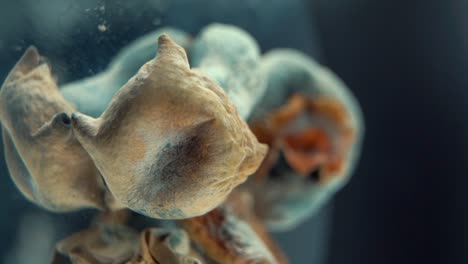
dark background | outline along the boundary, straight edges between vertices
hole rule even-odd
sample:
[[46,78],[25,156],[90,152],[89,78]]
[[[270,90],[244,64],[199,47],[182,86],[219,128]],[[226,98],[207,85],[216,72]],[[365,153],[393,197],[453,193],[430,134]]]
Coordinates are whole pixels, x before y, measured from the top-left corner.
[[467,146],[468,74],[467,61],[468,2],[464,1],[340,1],[333,0],[320,2],[315,13],[326,64],[336,72],[352,89],[361,103],[365,115],[367,130],[362,159],[354,178],[346,188],[336,196],[330,255],[331,263],[468,263],[467,207]]
[[[368,264],[403,263],[468,263],[466,249],[468,233],[464,225],[467,221],[468,169],[466,156],[468,144],[468,48],[468,1],[442,0],[369,0],[263,1],[257,0],[227,1],[189,0],[159,1],[115,1],[111,2],[90,0],[76,1],[46,1],[0,1],[0,77],[1,81],[27,46],[34,43],[49,59],[61,83],[91,75],[102,70],[121,47],[137,37],[164,25],[172,25],[195,34],[205,25],[214,22],[232,23],[249,31],[259,42],[263,51],[276,47],[290,47],[304,51],[332,69],[346,82],[361,103],[366,121],[366,132],[362,158],[352,180],[319,215],[290,233],[278,235],[279,240],[292,259],[292,263]],[[2,163],[0,186],[3,201],[0,205],[1,226],[0,255],[9,255],[18,241],[18,227],[24,213],[45,214],[25,201],[13,185]],[[72,223],[75,228],[85,225],[91,213],[40,216],[56,223]],[[99,32],[96,25],[105,23],[108,27],[107,32]],[[54,235],[60,239],[69,232],[63,228]]]

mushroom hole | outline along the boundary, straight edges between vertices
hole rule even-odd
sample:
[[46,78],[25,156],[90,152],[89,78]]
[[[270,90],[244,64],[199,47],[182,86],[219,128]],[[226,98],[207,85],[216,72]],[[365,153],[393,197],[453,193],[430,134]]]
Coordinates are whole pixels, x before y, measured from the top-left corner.
[[169,238],[170,234],[171,233],[165,233],[158,236],[158,241],[162,242]]
[[66,114],[65,113],[60,116],[60,120],[62,123],[63,124],[67,126],[70,126],[71,125],[71,121],[70,117]]
[[54,120],[55,124],[68,128],[72,127],[71,126],[71,120],[67,113],[63,112],[58,114],[54,117]]
[[320,168],[317,168],[307,175],[307,179],[310,181],[315,182],[319,182],[320,180]]

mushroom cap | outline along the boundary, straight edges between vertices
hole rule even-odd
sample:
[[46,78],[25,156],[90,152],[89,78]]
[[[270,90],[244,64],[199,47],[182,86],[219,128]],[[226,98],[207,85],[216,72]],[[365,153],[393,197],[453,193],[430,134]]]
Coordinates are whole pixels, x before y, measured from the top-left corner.
[[61,95],[51,74],[50,68],[34,47],[30,47],[14,67],[6,79],[0,92],[0,118],[2,125],[5,155],[11,177],[24,196],[35,203],[47,209],[54,211],[70,211],[86,207],[103,208],[104,204],[97,171],[91,159],[73,135],[69,115],[74,110]]
[[360,107],[351,92],[341,80],[329,70],[323,67],[304,54],[290,49],[279,49],[268,52],[263,58],[261,69],[266,78],[266,92],[254,109],[249,121],[254,132],[258,137],[260,142],[269,144],[270,150],[255,176],[245,186],[254,193],[256,212],[267,224],[270,229],[281,231],[290,229],[301,223],[320,208],[338,190],[347,182],[359,156],[364,127]]
[[265,155],[267,147],[259,143],[221,88],[212,80],[198,71],[190,69],[185,51],[165,34],[158,39],[158,56],[144,65],[139,71],[114,97],[109,106],[97,120],[76,112],[72,117],[72,127],[78,139],[91,156],[102,175],[109,189],[118,201],[134,211],[156,218],[176,219],[190,217],[203,214],[220,204],[234,187],[245,181],[248,175],[254,173]]

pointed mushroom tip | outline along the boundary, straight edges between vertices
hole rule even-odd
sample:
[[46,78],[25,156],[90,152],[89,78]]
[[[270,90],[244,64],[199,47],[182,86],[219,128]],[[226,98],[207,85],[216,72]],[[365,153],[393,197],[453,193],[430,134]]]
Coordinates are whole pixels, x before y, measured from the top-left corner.
[[31,70],[37,67],[44,65],[46,65],[49,70],[50,70],[50,66],[48,61],[46,57],[41,56],[38,50],[35,46],[31,45],[26,50],[24,54],[20,60],[21,64],[23,65],[27,64],[31,69]]
[[40,55],[39,54],[37,47],[33,45],[31,45],[26,49],[25,53],[28,53]]
[[29,46],[14,66],[5,80],[4,83],[9,83],[19,79],[21,77],[26,75],[32,71],[39,66],[41,61],[41,57],[37,50],[38,49],[33,46]]
[[39,53],[37,48],[34,46],[32,45],[28,47],[24,53],[20,61],[30,64],[30,63],[36,65],[40,63],[41,57]]
[[167,43],[172,41],[170,37],[165,33],[164,33],[160,35],[158,39],[158,45],[163,45]]
[[179,64],[184,67],[189,67],[189,65],[187,55],[184,49],[175,42],[166,34],[163,34],[159,36],[158,41],[157,53],[156,57],[160,56],[163,57],[170,59],[173,63]]

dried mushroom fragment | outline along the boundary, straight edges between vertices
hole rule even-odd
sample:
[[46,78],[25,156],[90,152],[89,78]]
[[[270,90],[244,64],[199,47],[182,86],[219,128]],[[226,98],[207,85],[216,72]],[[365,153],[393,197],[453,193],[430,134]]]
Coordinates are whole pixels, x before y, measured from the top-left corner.
[[0,92],[0,120],[3,126],[2,130],[6,160],[12,178],[19,189],[28,199],[45,208],[54,211],[68,211],[87,207],[104,208],[103,195],[97,170],[89,156],[73,135],[69,116],[74,110],[61,95],[51,74],[50,68],[34,47],[30,47],[25,53],[12,70],[6,79]]
[[52,263],[55,264],[76,263],[79,264],[103,264],[126,263],[138,254],[138,234],[134,230],[122,225],[103,224],[80,232],[73,235],[59,242],[56,247],[56,251]]
[[245,263],[272,263],[284,264],[289,263],[281,250],[271,238],[263,225],[254,215],[252,209],[252,203],[250,195],[246,193],[234,191],[229,197],[227,202],[203,216],[178,221],[187,232],[192,240],[213,260],[217,263],[229,264],[234,263],[238,264]]
[[264,79],[261,77],[260,66],[261,59],[260,50],[257,43],[253,37],[243,30],[234,26],[219,24],[211,24],[203,29],[195,39],[189,50],[190,63],[215,80],[228,96],[231,101],[236,107],[239,114],[243,119],[247,119],[251,112],[253,107],[265,90]]
[[262,62],[262,70],[267,79],[267,88],[264,96],[254,110],[250,120],[252,130],[261,143],[269,144],[269,151],[261,166],[246,186],[254,194],[256,214],[266,222],[271,229],[280,230],[292,228],[318,209],[338,189],[345,183],[359,153],[363,128],[361,113],[356,101],[343,83],[329,71],[314,62],[303,54],[288,50],[277,50],[266,54]]
[[186,233],[180,229],[170,229],[172,230],[157,228],[150,228],[142,231],[140,238],[140,254],[128,263],[131,264],[163,264],[167,263],[176,264],[201,264],[203,263],[197,253],[192,250],[190,246],[190,241]]
[[144,65],[137,74],[117,93],[104,113],[97,120],[76,112],[72,117],[72,127],[78,139],[91,156],[115,198],[130,209],[154,218],[179,219],[203,214],[221,204],[234,187],[245,181],[246,177],[254,172],[260,164],[267,150],[266,146],[259,143],[246,124],[238,115],[236,110],[223,91],[210,79],[197,71],[190,69],[185,51],[164,34],[159,39],[157,57]]

